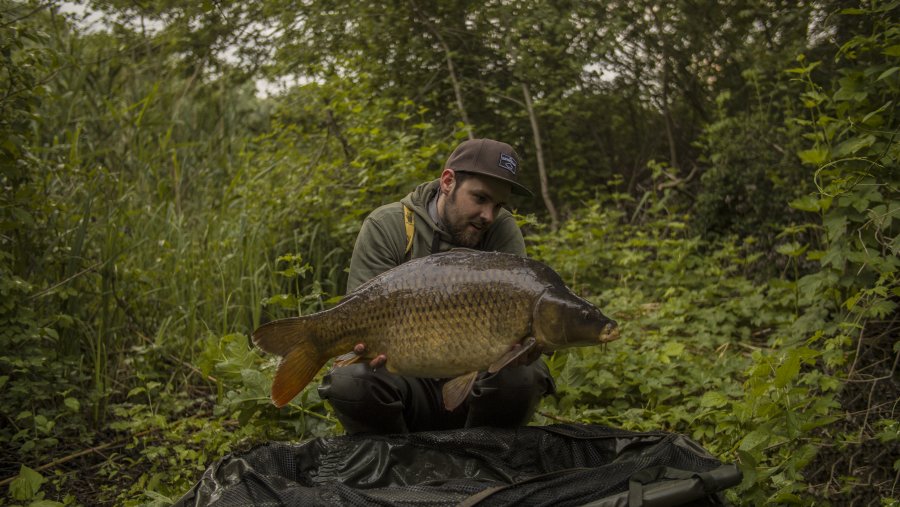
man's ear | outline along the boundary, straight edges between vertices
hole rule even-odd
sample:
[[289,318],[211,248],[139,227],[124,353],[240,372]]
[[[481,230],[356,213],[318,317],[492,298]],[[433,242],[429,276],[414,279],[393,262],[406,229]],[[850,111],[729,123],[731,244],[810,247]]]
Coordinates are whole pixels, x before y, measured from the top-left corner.
[[442,173],[440,177],[440,187],[442,194],[449,195],[453,189],[455,185],[455,174],[454,170],[449,168],[445,168]]

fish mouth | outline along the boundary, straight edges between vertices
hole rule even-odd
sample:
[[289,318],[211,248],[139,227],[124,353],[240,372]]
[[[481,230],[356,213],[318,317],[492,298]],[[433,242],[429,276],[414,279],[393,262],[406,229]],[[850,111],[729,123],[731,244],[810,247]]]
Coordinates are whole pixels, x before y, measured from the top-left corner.
[[611,322],[604,327],[600,334],[599,338],[599,342],[602,343],[610,342],[616,340],[620,337],[620,332],[618,327],[615,322]]

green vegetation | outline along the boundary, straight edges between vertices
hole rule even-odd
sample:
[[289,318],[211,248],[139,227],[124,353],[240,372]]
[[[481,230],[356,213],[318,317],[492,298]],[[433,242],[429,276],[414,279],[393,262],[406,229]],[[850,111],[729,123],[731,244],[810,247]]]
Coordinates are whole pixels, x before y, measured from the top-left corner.
[[[169,504],[190,488],[209,464],[229,452],[272,439],[296,440],[340,431],[328,409],[310,388],[282,411],[267,401],[274,362],[249,346],[248,333],[264,319],[318,311],[341,298],[354,237],[365,214],[436,174],[453,145],[470,134],[500,138],[520,148],[529,187],[541,189],[538,167],[546,169],[546,193],[516,203],[531,255],[555,267],[572,286],[622,323],[623,339],[603,349],[579,349],[550,357],[560,392],[543,403],[536,424],[572,421],[686,433],[724,460],[739,463],[746,479],[728,495],[736,505],[899,505],[900,387],[897,380],[900,285],[900,182],[897,105],[900,80],[900,1],[782,1],[430,2],[312,1],[304,2],[87,2],[77,5],[105,15],[92,25],[50,2],[0,0],[0,457],[4,502],[13,505]],[[262,96],[256,81],[281,84]]]

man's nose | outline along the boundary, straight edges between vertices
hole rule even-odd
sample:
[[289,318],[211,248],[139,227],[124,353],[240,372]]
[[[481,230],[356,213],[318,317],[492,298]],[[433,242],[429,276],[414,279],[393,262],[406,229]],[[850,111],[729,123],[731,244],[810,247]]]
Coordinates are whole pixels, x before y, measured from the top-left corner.
[[494,208],[490,206],[485,206],[481,208],[480,219],[486,224],[490,224],[493,222],[495,214],[494,212]]

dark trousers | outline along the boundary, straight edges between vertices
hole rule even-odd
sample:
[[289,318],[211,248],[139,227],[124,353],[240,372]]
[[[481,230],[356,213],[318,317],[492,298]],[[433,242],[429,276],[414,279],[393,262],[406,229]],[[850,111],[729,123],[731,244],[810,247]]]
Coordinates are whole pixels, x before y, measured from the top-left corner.
[[555,385],[546,364],[540,359],[530,365],[507,367],[494,374],[483,373],[477,379],[471,393],[463,404],[451,413],[443,407],[442,386],[448,379],[417,378],[391,374],[383,368],[373,369],[367,364],[359,363],[333,369],[327,373],[318,389],[320,397],[330,402],[347,433],[400,433],[482,426],[511,427],[526,425],[532,416],[541,397],[555,392]]

